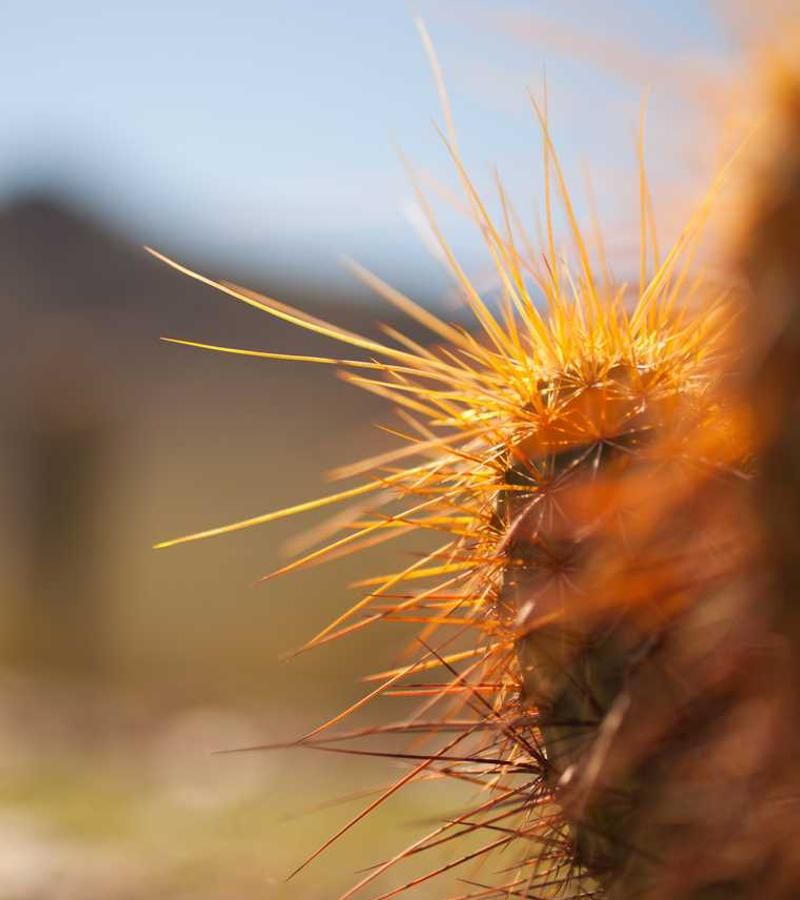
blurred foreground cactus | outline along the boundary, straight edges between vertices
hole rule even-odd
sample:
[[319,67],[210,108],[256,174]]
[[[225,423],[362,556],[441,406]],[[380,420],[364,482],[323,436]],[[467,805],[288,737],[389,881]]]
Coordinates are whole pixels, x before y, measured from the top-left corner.
[[[303,647],[312,648],[378,622],[422,623],[419,658],[370,677],[378,684],[367,697],[296,743],[331,750],[375,733],[336,731],[344,716],[383,692],[420,693],[420,713],[382,728],[382,735],[413,735],[410,751],[383,750],[411,768],[310,858],[411,780],[445,776],[481,788],[475,806],[447,820],[368,873],[344,896],[363,891],[391,867],[452,840],[452,861],[381,895],[384,899],[461,866],[484,864],[469,881],[478,897],[649,898],[653,900],[776,900],[800,896],[798,691],[800,554],[800,87],[793,71],[782,74],[780,110],[748,209],[740,253],[748,283],[736,292],[695,275],[692,258],[718,186],[714,186],[667,255],[659,257],[649,216],[643,215],[641,281],[635,295],[596,273],[541,112],[547,192],[545,248],[540,254],[519,250],[508,199],[500,190],[504,224],[497,226],[465,174],[452,131],[448,139],[470,208],[486,240],[503,292],[498,310],[488,305],[465,276],[437,227],[432,228],[478,327],[476,334],[435,317],[363,269],[357,274],[436,336],[430,349],[388,328],[386,344],[354,334],[226,282],[218,283],[166,261],[249,305],[356,349],[356,359],[317,359],[344,367],[347,379],[396,403],[404,426],[397,449],[334,473],[348,479],[371,471],[369,480],[318,499],[166,543],[186,542],[352,499],[357,504],[336,519],[345,534],[284,567],[280,572],[419,530],[443,541],[398,571],[364,582],[369,592]],[[550,211],[554,188],[569,224],[571,252],[557,251]],[[287,355],[198,344],[207,349],[287,360]],[[463,855],[455,837],[486,838]],[[642,210],[650,205],[642,171]]]

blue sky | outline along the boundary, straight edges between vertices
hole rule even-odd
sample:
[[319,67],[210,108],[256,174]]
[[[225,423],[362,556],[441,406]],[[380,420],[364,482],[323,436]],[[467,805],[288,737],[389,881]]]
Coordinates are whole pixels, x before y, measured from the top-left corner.
[[[462,147],[479,184],[489,185],[491,165],[497,163],[521,206],[532,209],[536,201],[538,137],[526,101],[526,84],[538,89],[546,68],[554,129],[568,170],[587,157],[602,175],[631,165],[638,105],[646,85],[580,61],[584,48],[571,32],[598,35],[674,61],[677,71],[686,56],[722,59],[727,51],[723,36],[699,0],[636,2],[489,2],[400,2],[396,0],[228,0],[224,3],[177,0],[71,0],[6,0],[0,41],[0,201],[26,187],[52,183],[119,224],[135,238],[177,253],[257,270],[278,264],[323,278],[334,277],[339,255],[352,255],[401,280],[428,270],[428,256],[412,224],[419,218],[396,145],[422,170],[449,185],[454,181],[450,163],[432,124],[439,116],[434,86],[413,20],[414,12],[422,13],[438,47],[455,107]],[[478,244],[457,211],[445,212],[445,223],[458,251],[470,256]],[[613,205],[612,179],[600,178],[600,202]],[[668,115],[660,126],[666,139],[671,125]],[[659,84],[655,84],[654,113],[659,109]],[[557,25],[554,35],[541,22]]]

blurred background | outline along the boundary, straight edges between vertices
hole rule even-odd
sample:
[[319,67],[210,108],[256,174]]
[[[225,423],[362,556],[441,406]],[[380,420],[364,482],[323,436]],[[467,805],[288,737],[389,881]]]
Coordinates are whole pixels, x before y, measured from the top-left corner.
[[[407,2],[231,0],[226,3],[5,0],[0,41],[0,598],[0,899],[335,897],[359,867],[387,858],[460,798],[452,787],[423,786],[400,796],[288,884],[285,876],[366,800],[329,801],[379,786],[398,774],[391,765],[286,752],[211,756],[216,749],[293,739],[366,692],[358,677],[393,662],[398,637],[377,628],[287,662],[280,660],[356,598],[347,583],[392,568],[392,550],[253,585],[286,558],[287,542],[325,518],[312,516],[156,553],[153,542],[306,500],[325,490],[324,471],[391,445],[374,424],[391,422],[390,410],[338,381],[331,369],[216,355],[158,342],[161,335],[292,353],[333,352],[324,341],[287,327],[168,269],[142,251],[147,243],[209,274],[234,280],[367,334],[396,316],[345,274],[339,258],[352,256],[419,301],[455,319],[461,315],[397,150],[404,153],[441,209],[442,226],[481,290],[495,288],[476,232],[453,200],[454,172],[432,121],[440,119],[434,85],[412,16],[423,15],[441,57],[467,162],[479,188],[490,189],[496,163],[523,218],[533,223],[540,195],[539,140],[526,91],[540,93],[546,75],[553,128],[566,170],[578,186],[577,211],[587,216],[584,163],[590,161],[595,201],[619,275],[631,268],[637,252],[636,137],[643,94],[650,92],[648,152],[660,217],[668,236],[715,161],[712,134],[723,119],[723,88],[738,50],[734,13],[692,0],[646,2]],[[396,714],[386,707],[364,710],[360,722]]]

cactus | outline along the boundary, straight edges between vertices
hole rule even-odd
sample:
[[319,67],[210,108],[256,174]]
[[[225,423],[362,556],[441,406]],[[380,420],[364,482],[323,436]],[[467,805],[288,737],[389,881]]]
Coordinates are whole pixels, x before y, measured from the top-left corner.
[[[431,220],[478,330],[474,333],[435,317],[363,269],[360,277],[432,332],[439,344],[426,348],[393,331],[387,344],[364,338],[228,283],[218,283],[162,259],[251,306],[363,352],[355,359],[317,359],[344,368],[348,380],[397,404],[407,432],[398,449],[348,469],[344,476],[373,471],[369,480],[320,499],[161,544],[192,540],[359,498],[346,534],[280,571],[416,528],[444,533],[444,541],[424,558],[368,584],[369,593],[307,644],[308,649],[379,621],[423,622],[420,658],[372,677],[379,684],[357,707],[401,682],[447,676],[424,688],[421,714],[384,730],[414,734],[411,751],[387,750],[412,769],[338,833],[343,833],[410,780],[441,774],[484,787],[477,806],[447,821],[363,877],[346,896],[362,891],[392,865],[463,834],[485,834],[486,842],[404,887],[512,847],[517,864],[473,896],[636,898],[699,900],[794,897],[800,894],[800,869],[793,846],[798,832],[796,698],[798,647],[796,524],[800,485],[795,384],[800,361],[797,261],[800,257],[800,88],[785,91],[783,135],[750,208],[742,253],[753,290],[736,296],[690,275],[691,257],[720,184],[715,182],[669,253],[659,259],[648,216],[642,223],[642,277],[635,298],[597,275],[542,114],[548,231],[541,256],[520,251],[503,190],[504,225],[498,227],[465,174],[453,135],[449,146],[504,290],[499,311],[490,307],[469,281]],[[335,732],[344,712],[299,741],[299,746],[331,749],[356,736]],[[557,253],[551,213],[553,183],[570,226],[571,254]],[[198,345],[207,349],[286,359],[285,354]],[[642,209],[650,206],[644,176]]]

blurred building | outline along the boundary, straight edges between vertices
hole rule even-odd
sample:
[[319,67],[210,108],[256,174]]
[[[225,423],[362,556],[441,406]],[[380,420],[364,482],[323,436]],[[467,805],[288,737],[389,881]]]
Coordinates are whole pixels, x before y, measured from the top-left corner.
[[[153,541],[248,516],[313,496],[322,488],[321,470],[365,455],[386,442],[372,423],[389,419],[381,404],[338,382],[331,369],[221,356],[161,343],[160,335],[178,335],[216,343],[293,352],[332,352],[329,343],[264,316],[171,271],[90,218],[52,197],[27,195],[0,212],[0,278],[3,326],[0,342],[0,482],[3,494],[0,528],[4,652],[8,660],[27,666],[84,671],[187,691],[263,691],[278,670],[277,656],[301,643],[346,601],[344,582],[364,569],[341,563],[335,575],[317,570],[255,589],[252,582],[279,563],[281,542],[311,522],[288,522],[212,542],[155,553]],[[369,329],[370,307],[339,297],[320,297],[295,284],[272,284],[270,293],[352,328]],[[352,655],[328,651],[280,672],[289,674],[288,700],[332,664],[343,667],[341,689],[346,691]],[[372,637],[363,646],[380,648],[380,639]]]

